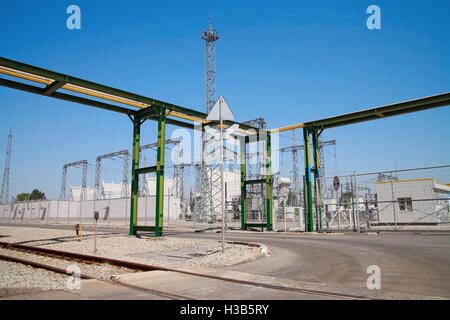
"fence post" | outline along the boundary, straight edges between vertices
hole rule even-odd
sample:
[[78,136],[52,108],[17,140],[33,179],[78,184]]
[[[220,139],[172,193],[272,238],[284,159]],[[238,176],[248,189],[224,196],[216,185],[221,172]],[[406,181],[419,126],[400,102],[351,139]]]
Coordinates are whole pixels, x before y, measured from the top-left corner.
[[356,205],[355,216],[356,214],[357,231],[360,232],[360,223],[359,208],[358,210],[359,204],[358,195],[357,180],[357,176],[356,171],[354,171],[355,187],[355,191]]
[[393,174],[391,171],[391,184],[392,202],[393,209],[394,225],[395,231],[397,231],[396,211],[395,204],[396,204],[394,196],[393,181]]
[[168,215],[167,227],[169,227],[170,217],[170,193],[168,193],[167,199],[168,197],[167,206],[168,213],[167,217]]
[[80,226],[82,223],[82,211],[83,197],[80,197]]
[[68,214],[67,219],[68,217],[68,224],[70,224],[70,209],[71,201],[69,197],[68,210]]
[[47,220],[47,224],[50,220],[50,214],[51,202],[52,201],[48,200],[47,209],[46,216]]
[[147,227],[147,209],[148,195],[149,194],[145,193],[145,210],[144,214],[145,224]]
[[59,222],[59,209],[60,201],[58,198],[57,203],[57,211],[56,216],[57,214],[56,221],[57,225]]
[[370,214],[368,200],[368,196],[367,194],[365,201],[366,218],[367,231],[368,230],[370,230]]
[[354,198],[354,190],[353,179],[350,175],[351,189],[351,203],[352,209],[353,227],[353,228],[354,233],[357,229],[356,228],[356,217],[355,213]]

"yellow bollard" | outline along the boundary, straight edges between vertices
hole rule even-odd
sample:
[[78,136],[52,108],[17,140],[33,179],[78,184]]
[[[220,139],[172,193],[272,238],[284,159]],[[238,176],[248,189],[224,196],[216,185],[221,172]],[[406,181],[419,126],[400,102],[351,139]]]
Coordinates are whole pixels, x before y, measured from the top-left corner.
[[80,241],[81,243],[82,239],[82,226],[81,224],[77,224],[75,225],[76,237],[76,241]]

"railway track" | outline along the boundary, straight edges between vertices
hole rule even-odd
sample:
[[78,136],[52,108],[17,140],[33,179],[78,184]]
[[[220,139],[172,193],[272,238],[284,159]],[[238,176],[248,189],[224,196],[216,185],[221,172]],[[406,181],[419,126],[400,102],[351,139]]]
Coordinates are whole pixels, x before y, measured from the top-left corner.
[[[200,273],[157,266],[103,257],[82,254],[45,248],[4,242],[0,242],[0,248],[9,250],[16,251],[58,259],[70,260],[79,263],[100,266],[110,265],[120,268],[125,268],[130,270],[130,272],[151,271],[157,270],[177,273],[223,281],[245,285],[282,291],[297,292],[303,294],[317,295],[342,299],[365,300],[372,300],[369,297],[331,292],[276,285],[266,283],[236,279]],[[134,285],[122,282],[115,277],[111,277],[107,279],[87,274],[79,274],[80,278],[85,279],[96,279],[101,281],[134,289],[139,291],[151,293],[166,298],[178,300],[195,300],[194,298]],[[7,255],[0,254],[0,260],[6,260],[48,270],[59,273],[69,275],[74,275],[61,268],[51,265]]]

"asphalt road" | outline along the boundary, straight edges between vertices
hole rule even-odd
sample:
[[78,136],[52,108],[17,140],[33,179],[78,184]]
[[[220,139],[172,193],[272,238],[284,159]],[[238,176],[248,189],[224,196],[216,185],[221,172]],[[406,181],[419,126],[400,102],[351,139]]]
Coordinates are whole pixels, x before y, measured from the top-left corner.
[[[403,233],[390,233],[377,234],[351,234],[330,235],[322,234],[284,234],[262,233],[245,234],[239,233],[226,233],[227,240],[260,242],[268,246],[270,251],[270,256],[255,261],[233,266],[228,269],[295,280],[327,284],[333,286],[352,288],[370,292],[366,285],[367,279],[371,274],[367,274],[367,267],[371,265],[379,266],[381,273],[381,290],[391,290],[401,293],[450,298],[450,234],[445,232]],[[215,238],[221,240],[221,234],[203,233],[190,234],[182,233],[186,237]]]

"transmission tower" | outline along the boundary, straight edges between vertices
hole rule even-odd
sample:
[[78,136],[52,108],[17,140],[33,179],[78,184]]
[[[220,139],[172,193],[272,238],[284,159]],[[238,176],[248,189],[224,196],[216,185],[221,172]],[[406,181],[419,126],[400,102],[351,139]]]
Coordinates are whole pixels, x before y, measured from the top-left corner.
[[129,154],[128,150],[123,150],[116,152],[112,153],[103,155],[97,157],[96,162],[95,190],[95,197],[97,200],[104,197],[104,192],[103,187],[100,187],[101,165],[101,161],[104,159],[112,159],[119,158],[123,159],[123,177],[122,184],[121,197],[125,198],[128,194],[128,181],[129,159]]
[[61,188],[60,198],[61,200],[65,200],[66,196],[66,187],[67,169],[70,167],[75,167],[80,168],[78,167],[82,166],[83,173],[82,178],[82,186],[80,196],[80,200],[84,200],[86,195],[87,177],[87,167],[88,163],[87,160],[83,160],[79,161],[66,164],[63,167],[62,179]]
[[[295,130],[293,130],[293,145],[289,147],[281,148],[280,150],[282,153],[287,152],[292,152],[293,158],[293,182],[292,191],[294,195],[293,198],[296,199],[300,199],[300,189],[298,177],[299,177],[298,166],[298,161],[297,152],[304,149],[304,145],[296,145]],[[319,164],[321,177],[325,177],[325,170],[323,153],[324,147],[334,145],[336,145],[336,140],[331,140],[329,141],[319,141]],[[321,192],[326,196],[325,179],[321,179],[320,184]],[[298,191],[298,193],[294,192]],[[296,205],[295,203],[292,205]]]
[[10,134],[9,132],[8,138],[5,164],[4,173],[0,198],[0,203],[8,203],[9,201],[9,193],[10,171],[10,160],[11,156],[12,138],[12,129],[10,129]]
[[[150,194],[147,183],[146,178],[146,174],[141,174],[143,175],[139,175],[139,196],[149,196]],[[140,146],[140,155],[142,158],[142,153],[141,151],[148,149],[150,149],[156,151],[156,149],[158,145],[158,143],[150,143],[152,144],[148,144]],[[180,143],[180,139],[178,138],[175,138],[171,139],[166,139],[164,145],[165,143],[166,148],[169,148],[169,145],[172,144],[176,146]],[[144,166],[146,166],[146,160],[144,160]],[[141,163],[142,159],[140,159]],[[184,175],[184,170],[183,173]]]

